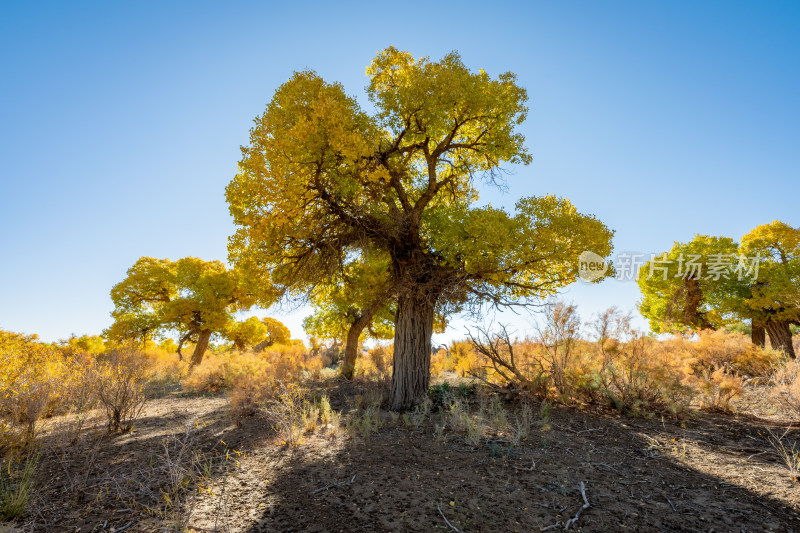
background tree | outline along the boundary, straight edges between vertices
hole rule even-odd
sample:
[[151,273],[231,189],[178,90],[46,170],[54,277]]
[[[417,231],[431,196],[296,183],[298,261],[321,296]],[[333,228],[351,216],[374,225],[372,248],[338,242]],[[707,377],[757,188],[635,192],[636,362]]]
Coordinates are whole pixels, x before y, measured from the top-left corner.
[[232,342],[235,350],[242,351],[264,340],[268,335],[268,327],[257,317],[251,317],[242,321],[233,321],[227,325],[224,332],[224,336]]
[[312,71],[298,72],[277,90],[265,113],[255,121],[237,173],[225,192],[238,230],[229,242],[229,258],[253,280],[253,286],[274,287],[281,296],[307,294],[336,274],[353,251],[368,247],[385,252],[390,258],[389,273],[397,298],[390,408],[398,410],[411,408],[427,394],[430,375],[431,339],[435,310],[465,304],[507,305],[547,296],[577,279],[577,256],[586,249],[604,256],[610,254],[612,232],[594,217],[581,214],[566,200],[550,196],[520,199],[513,214],[490,206],[478,207],[475,181],[480,177],[499,183],[501,163],[526,164],[532,160],[516,127],[525,120],[527,95],[510,72],[493,79],[485,71],[471,72],[454,51],[436,63],[390,47],[379,54],[367,70],[370,81],[367,91],[376,112],[368,116],[339,84],[328,84]]
[[232,321],[226,327],[224,336],[234,344],[234,349],[241,351],[254,346],[256,351],[260,351],[274,344],[288,344],[292,338],[289,329],[278,320],[267,317],[261,319],[257,317],[251,317],[242,321]]
[[780,221],[775,221],[755,228],[743,237],[740,252],[747,257],[760,257],[758,275],[751,285],[751,292],[744,301],[743,313],[750,317],[754,323],[766,329],[772,348],[782,351],[794,359],[795,354],[792,342],[791,325],[800,325],[800,230]]
[[689,243],[675,242],[671,250],[652,259],[640,270],[637,282],[642,293],[639,309],[642,315],[649,320],[651,329],[655,334],[688,330],[717,329],[737,319],[735,313],[741,301],[747,294],[749,283],[731,272],[739,248],[731,238],[696,235]]
[[257,351],[261,351],[275,344],[291,344],[292,342],[290,330],[281,322],[276,319],[268,317],[260,319],[267,329],[267,336],[253,348]]
[[345,266],[330,283],[318,285],[309,298],[315,312],[304,320],[304,328],[309,335],[332,339],[345,345],[343,361],[340,370],[345,379],[352,379],[362,335],[366,330],[368,338],[379,339],[387,339],[393,336],[393,325],[395,310],[393,303],[394,293],[392,289],[388,257],[367,250],[362,252]]
[[699,235],[688,243],[675,243],[671,251],[651,261],[642,269],[638,282],[643,295],[640,307],[641,314],[650,320],[651,329],[658,333],[684,330],[715,329],[724,326],[749,330],[754,344],[764,347],[767,332],[772,347],[794,357],[791,327],[800,324],[800,230],[778,221],[756,227],[743,238],[739,246],[730,238]]
[[195,346],[191,359],[191,365],[195,366],[201,363],[212,333],[221,333],[231,320],[233,311],[246,302],[246,295],[240,288],[234,275],[220,261],[206,261],[190,257],[175,261],[142,257],[128,270],[126,278],[112,288],[111,295],[115,308],[111,315],[116,319],[108,333],[110,337],[120,339],[140,338],[144,334],[176,333],[180,336],[177,348],[180,357],[182,345],[189,341],[194,342]]

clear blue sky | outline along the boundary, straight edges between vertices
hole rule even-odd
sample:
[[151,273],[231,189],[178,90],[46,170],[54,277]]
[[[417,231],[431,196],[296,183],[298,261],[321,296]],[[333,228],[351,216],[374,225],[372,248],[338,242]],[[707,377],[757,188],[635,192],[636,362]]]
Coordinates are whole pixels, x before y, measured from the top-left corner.
[[[47,340],[100,331],[110,324],[110,289],[139,256],[226,259],[226,238],[234,231],[223,195],[253,120],[292,71],[311,67],[364,102],[365,68],[376,53],[389,45],[434,58],[458,49],[467,65],[494,75],[512,69],[529,92],[531,113],[523,129],[535,161],[511,175],[507,194],[487,190],[484,199],[509,206],[521,195],[554,193],[571,199],[581,211],[594,213],[616,231],[615,251],[660,252],[698,232],[739,237],[755,226],[777,218],[799,226],[800,153],[800,2],[642,2],[392,3],[212,2],[4,2],[0,15],[0,328],[38,334]],[[571,286],[564,295],[578,304],[584,317],[613,304],[632,310],[639,296],[635,283],[610,280],[598,286]],[[302,312],[283,317],[297,337]],[[464,333],[459,320],[443,340]],[[511,320],[522,330],[525,318]]]

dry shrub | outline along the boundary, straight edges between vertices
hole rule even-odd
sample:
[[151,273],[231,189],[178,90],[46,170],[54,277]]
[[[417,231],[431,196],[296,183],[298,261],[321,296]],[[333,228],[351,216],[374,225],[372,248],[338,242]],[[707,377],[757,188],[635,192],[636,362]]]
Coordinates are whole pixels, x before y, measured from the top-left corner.
[[477,352],[471,344],[467,342],[454,342],[451,346],[452,357],[455,359],[455,372],[459,377],[476,376],[481,376],[484,374],[482,361],[481,361]]
[[[160,497],[157,505],[146,509],[153,512],[163,520],[167,532],[173,531],[177,532],[190,531],[189,524],[198,505],[202,492],[213,494],[211,487],[215,471],[223,470],[232,457],[227,447],[218,450],[217,446],[209,450],[198,440],[199,426],[195,421],[195,425],[187,425],[183,433],[173,433],[163,441],[161,452],[152,459],[155,464],[154,473],[159,474],[158,490]],[[236,456],[241,456],[240,452],[233,450]]]
[[460,377],[464,377],[483,374],[484,361],[480,358],[473,345],[467,341],[453,341],[446,350],[441,349],[432,356],[431,367],[433,376],[444,377],[448,373],[454,373]]
[[469,337],[474,347],[479,363],[482,367],[481,371],[471,374],[481,378],[488,383],[515,390],[530,395],[537,395],[543,397],[548,394],[549,374],[545,366],[543,351],[539,345],[530,341],[516,342],[512,340],[506,328],[501,325],[500,332],[493,334],[486,330],[478,329],[478,335]]
[[278,383],[274,397],[267,401],[263,409],[265,414],[275,430],[282,444],[293,446],[299,445],[302,441],[304,435],[309,427],[309,412],[310,405],[307,398],[307,391],[295,383]]
[[151,349],[146,355],[131,348],[110,349],[100,337],[74,337],[57,345],[39,342],[37,337],[0,331],[0,447],[19,447],[31,442],[35,437],[37,422],[47,416],[70,414],[59,423],[61,437],[73,443],[77,440],[89,415],[100,399],[109,417],[109,430],[116,431],[127,429],[141,410],[144,400],[143,391],[146,386],[151,393],[162,392],[178,383],[180,377],[186,370],[188,364],[178,361],[177,356],[160,349]]
[[211,393],[228,392],[231,418],[239,425],[245,418],[260,414],[264,407],[274,401],[279,390],[294,384],[305,378],[319,379],[330,360],[323,354],[313,354],[308,352],[301,343],[288,344],[277,344],[258,352],[234,352],[212,355],[183,379],[182,383],[185,390],[198,393]]
[[792,411],[796,416],[800,416],[800,363],[796,360],[789,360],[776,369],[772,377],[773,387],[773,394],[779,401],[782,405]]
[[730,412],[732,409],[732,401],[743,393],[742,379],[732,374],[726,368],[722,367],[705,376],[700,377],[694,376],[689,376],[686,381],[695,388],[699,393],[700,407],[707,410]]
[[182,379],[181,383],[184,390],[195,393],[219,393],[232,387],[235,379],[235,375],[240,374],[243,367],[251,367],[261,363],[260,359],[250,354],[246,356],[233,353],[229,356],[214,356],[205,358],[202,364],[192,369],[190,373]]
[[237,425],[241,425],[245,419],[257,415],[268,401],[274,397],[274,389],[276,382],[263,376],[259,379],[258,377],[250,376],[245,376],[236,382],[236,386],[232,388],[229,394],[229,403],[230,415],[232,419]]
[[595,360],[590,389],[610,401],[616,409],[638,416],[659,412],[679,415],[687,410],[694,395],[692,388],[685,383],[685,375],[682,362],[672,356],[672,351],[659,349],[659,341],[646,336],[631,326],[631,314],[622,314],[613,307],[599,316],[592,326],[597,334],[597,342],[593,344]]
[[259,354],[234,352],[233,354],[210,357],[183,379],[182,383],[185,390],[198,393],[216,393],[228,391],[230,414],[234,422],[239,426],[245,418],[256,415],[270,395],[276,381],[274,372],[268,360]]
[[454,372],[456,367],[456,359],[450,355],[447,349],[440,349],[431,356],[431,373],[432,377],[442,377],[445,372]]
[[378,345],[357,358],[354,370],[354,377],[371,378],[379,380],[384,380],[391,376],[393,361],[393,344],[386,345]]
[[148,368],[148,358],[141,353],[130,350],[122,349],[112,351],[102,356],[98,361],[93,374],[93,382],[96,389],[100,404],[104,407],[108,421],[108,428],[109,432],[129,431],[136,419],[140,415],[146,401],[144,389],[147,380]]
[[311,355],[302,343],[288,344],[276,344],[264,350],[260,355],[267,360],[270,367],[276,380],[287,382],[296,380],[308,375],[316,369],[321,368],[320,362],[324,365],[324,359],[319,355]]
[[741,377],[760,377],[767,376],[772,370],[780,358],[779,352],[763,349],[753,345],[749,337],[739,332],[730,332],[723,329],[715,331],[709,330],[700,331],[694,338],[677,337],[664,342],[678,357],[682,357],[690,367],[690,372],[698,375],[711,373],[725,367],[730,372]]
[[96,362],[94,356],[83,353],[73,353],[65,363],[68,372],[60,378],[57,390],[59,405],[57,413],[65,415],[59,418],[57,425],[60,438],[64,444],[72,445],[76,443],[80,437],[85,426],[97,416],[95,408],[98,402],[98,395],[93,377],[95,372]]
[[718,331],[704,330],[690,337],[678,336],[660,343],[658,348],[668,353],[676,364],[682,364],[686,382],[698,395],[700,407],[708,410],[731,411],[733,402],[743,391],[743,380],[753,378],[767,376],[776,365],[780,358],[780,354],[772,350],[763,349],[753,345],[749,337],[739,332],[729,332],[723,329]]
[[[702,409],[730,411],[733,400],[742,393],[743,379],[767,375],[779,359],[779,354],[753,346],[745,335],[723,331],[704,331],[689,337],[674,337],[663,341],[649,337],[632,327],[630,314],[623,314],[613,307],[588,324],[595,341],[578,338],[581,326],[574,306],[557,303],[546,306],[542,323],[533,339],[513,340],[504,327],[494,334],[482,329],[471,340],[483,373],[471,371],[489,383],[529,395],[569,402],[607,403],[619,410],[634,415],[664,414],[681,415],[695,400]],[[790,369],[779,377],[784,386],[780,394],[791,403],[793,382]],[[454,354],[441,355],[433,360],[437,368],[446,368]]]
[[312,373],[320,368],[321,356],[311,356],[302,345],[274,345],[259,353],[247,352],[233,352],[226,354],[212,355],[183,379],[182,384],[188,391],[202,393],[215,393],[232,390],[245,383],[244,378],[251,379],[258,383],[268,384],[274,381],[282,381],[287,382],[301,379],[304,375]]
[[29,336],[0,330],[0,420],[1,446],[14,448],[27,445],[34,439],[37,420],[57,406],[58,390],[61,379],[68,374],[65,359],[57,347],[39,342],[36,336]]
[[148,362],[148,372],[147,383],[145,393],[147,397],[151,398],[163,396],[172,391],[179,389],[182,378],[188,374],[189,366],[188,360],[180,360],[175,352],[159,347],[155,349],[148,348],[146,355]]
[[544,365],[548,372],[553,386],[561,397],[568,398],[573,387],[570,372],[575,356],[580,333],[581,323],[575,305],[556,302],[545,305],[542,323],[537,326],[536,342],[541,346]]

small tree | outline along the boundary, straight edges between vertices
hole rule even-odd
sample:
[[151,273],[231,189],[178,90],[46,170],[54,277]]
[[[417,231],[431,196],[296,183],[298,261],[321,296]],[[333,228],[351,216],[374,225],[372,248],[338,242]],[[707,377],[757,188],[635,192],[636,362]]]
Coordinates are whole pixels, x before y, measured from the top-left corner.
[[111,315],[116,319],[106,335],[120,340],[144,338],[148,335],[178,332],[180,337],[177,348],[178,354],[182,358],[181,348],[188,341],[194,342],[195,346],[191,359],[192,368],[201,363],[212,334],[221,333],[232,319],[232,312],[247,302],[246,295],[231,272],[219,261],[206,261],[190,257],[175,261],[142,257],[128,270],[126,278],[112,288],[111,295],[115,308]]
[[304,328],[310,335],[332,339],[336,342],[343,343],[345,347],[341,373],[347,379],[352,379],[362,335],[366,331],[367,336],[376,339],[387,339],[393,336],[393,322],[395,313],[394,298],[388,259],[377,254],[364,251],[341,269],[336,279],[326,284],[318,286],[310,297],[315,312],[304,320]]
[[535,340],[542,346],[544,357],[549,366],[549,370],[553,383],[560,395],[567,395],[569,389],[568,376],[567,372],[574,356],[577,343],[580,337],[581,321],[575,305],[559,301],[547,303],[544,307],[541,323],[537,324]]
[[287,343],[290,339],[290,332],[281,322],[271,318],[260,319],[257,317],[251,317],[242,321],[233,321],[228,324],[224,332],[224,336],[234,343],[234,349],[242,351],[249,347],[258,346],[257,350],[261,350],[276,343]]
[[687,330],[716,329],[735,319],[737,310],[748,291],[749,281],[739,279],[728,270],[720,274],[709,273],[708,268],[717,257],[730,259],[737,255],[737,245],[731,238],[696,235],[689,243],[675,242],[671,250],[654,258],[640,270],[638,282],[643,297],[638,307],[643,316],[649,320],[652,331],[657,333],[672,332]]
[[291,344],[291,334],[289,329],[281,322],[273,318],[266,317],[261,319],[262,323],[266,326],[267,332],[267,336],[253,348],[257,351],[261,351],[275,344]]
[[754,326],[758,324],[767,330],[772,348],[783,352],[795,359],[791,328],[792,325],[800,325],[800,230],[780,221],[774,221],[754,228],[742,238],[741,253],[747,256],[755,256],[761,259],[757,278],[751,284],[750,293],[743,303],[742,313],[752,319]]

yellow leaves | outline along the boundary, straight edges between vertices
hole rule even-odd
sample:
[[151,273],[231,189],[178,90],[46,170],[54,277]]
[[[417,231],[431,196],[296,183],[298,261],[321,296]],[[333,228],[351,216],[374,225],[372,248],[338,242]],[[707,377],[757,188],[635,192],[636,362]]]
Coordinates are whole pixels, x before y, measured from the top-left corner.
[[[279,88],[251,131],[249,146],[243,148],[238,172],[225,192],[237,229],[229,244],[229,258],[251,278],[253,291],[268,296],[284,290],[302,293],[313,290],[319,282],[328,283],[352,248],[371,246],[387,252],[395,246],[389,242],[404,228],[412,228],[427,264],[456,268],[468,278],[501,291],[501,296],[522,297],[549,293],[576,279],[578,254],[587,248],[606,257],[610,251],[612,232],[593,217],[581,214],[566,200],[550,197],[523,200],[513,215],[493,208],[473,208],[477,195],[473,177],[507,162],[527,164],[530,160],[522,135],[514,129],[525,118],[527,94],[511,72],[492,78],[485,71],[471,72],[455,51],[435,62],[389,46],[376,56],[366,71],[371,81],[366,92],[377,110],[371,117],[337,83],[328,83],[312,71],[297,72]],[[324,328],[330,326],[329,316],[315,324]],[[336,303],[328,308],[342,310]]]
[[800,228],[795,228],[783,222],[775,220],[773,222],[756,227],[742,238],[741,248],[744,255],[753,255],[758,254],[768,257],[773,257],[776,261],[785,262],[792,259],[800,258]]
[[119,339],[139,339],[144,335],[159,331],[180,330],[184,333],[190,329],[218,331],[225,327],[236,304],[244,299],[245,295],[240,289],[236,275],[228,271],[220,261],[206,261],[192,257],[183,258],[175,261],[142,257],[128,271],[127,277],[112,289],[111,294],[115,307],[112,313],[116,321],[108,333]]

